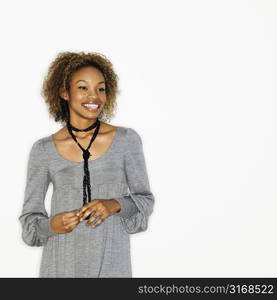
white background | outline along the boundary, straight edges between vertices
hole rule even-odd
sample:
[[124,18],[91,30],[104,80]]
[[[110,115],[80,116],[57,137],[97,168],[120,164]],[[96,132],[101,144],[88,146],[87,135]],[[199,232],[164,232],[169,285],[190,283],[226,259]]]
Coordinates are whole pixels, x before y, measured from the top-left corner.
[[[277,277],[277,220],[276,216],[277,144],[276,140],[277,122],[276,88],[277,74],[277,1],[256,1],[188,1],[184,0],[112,1],[14,1],[8,0],[0,2],[1,70],[1,197],[0,206],[1,226],[0,277],[37,277],[43,248],[26,246],[21,239],[21,229],[18,217],[22,208],[29,152],[33,141],[57,131],[61,126],[49,118],[46,105],[40,93],[43,78],[51,61],[62,51],[102,52],[111,60],[120,79],[121,94],[118,98],[118,111],[110,124],[135,128],[142,138],[150,183],[156,202],[150,219],[148,230],[131,236],[133,277]],[[48,208],[52,190],[51,184],[45,201]]]

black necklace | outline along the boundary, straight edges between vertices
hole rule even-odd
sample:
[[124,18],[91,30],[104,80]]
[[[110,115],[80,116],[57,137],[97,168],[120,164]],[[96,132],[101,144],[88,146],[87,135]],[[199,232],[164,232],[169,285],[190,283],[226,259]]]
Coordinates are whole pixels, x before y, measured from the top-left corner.
[[[91,193],[90,178],[90,174],[88,164],[88,160],[91,155],[91,154],[88,149],[89,149],[92,143],[95,139],[99,131],[100,126],[100,122],[98,118],[96,122],[90,126],[84,129],[79,129],[71,125],[69,119],[67,122],[67,128],[72,137],[77,144],[81,149],[83,152],[84,164],[84,168],[83,189],[83,203],[84,205],[89,202],[91,201]],[[77,140],[76,136],[73,134],[72,130],[74,131],[81,132],[85,132],[90,130],[94,128],[96,128],[93,134],[87,149],[84,149]],[[90,216],[86,217],[85,219],[88,220]],[[88,192],[88,198],[87,196],[86,189]]]

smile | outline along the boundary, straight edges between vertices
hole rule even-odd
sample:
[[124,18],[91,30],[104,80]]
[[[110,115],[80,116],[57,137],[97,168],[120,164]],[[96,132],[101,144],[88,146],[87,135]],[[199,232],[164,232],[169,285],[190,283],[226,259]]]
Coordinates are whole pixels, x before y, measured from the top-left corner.
[[99,110],[100,106],[100,104],[83,104],[81,105],[87,109],[87,110],[91,111],[95,111]]

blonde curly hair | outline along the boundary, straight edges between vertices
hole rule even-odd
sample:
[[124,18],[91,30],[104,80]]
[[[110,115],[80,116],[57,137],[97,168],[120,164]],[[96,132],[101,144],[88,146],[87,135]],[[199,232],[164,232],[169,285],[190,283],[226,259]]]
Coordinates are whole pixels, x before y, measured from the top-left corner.
[[48,107],[48,111],[50,118],[54,118],[55,122],[61,122],[64,126],[68,119],[68,102],[60,97],[60,87],[69,92],[70,86],[70,81],[73,74],[75,72],[83,67],[90,66],[96,67],[97,69],[101,71],[105,79],[106,93],[106,101],[104,106],[98,117],[99,120],[104,122],[109,121],[114,117],[114,113],[117,107],[116,97],[120,92],[118,88],[118,75],[114,72],[112,63],[107,58],[105,55],[95,52],[88,53],[82,52],[71,52],[67,51],[59,53],[49,67],[48,71],[43,81],[41,92],[41,95],[44,99]]

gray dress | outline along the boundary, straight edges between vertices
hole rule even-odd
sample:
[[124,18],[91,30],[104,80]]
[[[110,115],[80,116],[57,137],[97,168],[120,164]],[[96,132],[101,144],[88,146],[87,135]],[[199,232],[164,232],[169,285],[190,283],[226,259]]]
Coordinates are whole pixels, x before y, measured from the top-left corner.
[[[22,239],[28,246],[43,246],[39,277],[48,277],[55,278],[59,277],[80,278],[115,277],[132,277],[132,272],[130,252],[130,235],[147,230],[149,217],[153,210],[154,197],[151,192],[146,168],[141,137],[133,128],[118,126],[111,145],[107,152],[97,159],[88,162],[90,171],[91,187],[91,199],[116,199],[121,204],[121,211],[107,218],[99,225],[94,228],[86,225],[87,220],[83,220],[69,233],[59,234],[52,232],[50,226],[50,218],[62,212],[74,210],[83,206],[83,161],[75,162],[67,160],[58,153],[54,143],[52,135],[41,138],[34,142],[29,155],[26,185],[22,212],[19,218],[22,228]],[[53,192],[51,200],[51,211],[49,217],[45,207],[45,197],[50,181],[53,185]],[[93,154],[93,143],[89,151]]]

